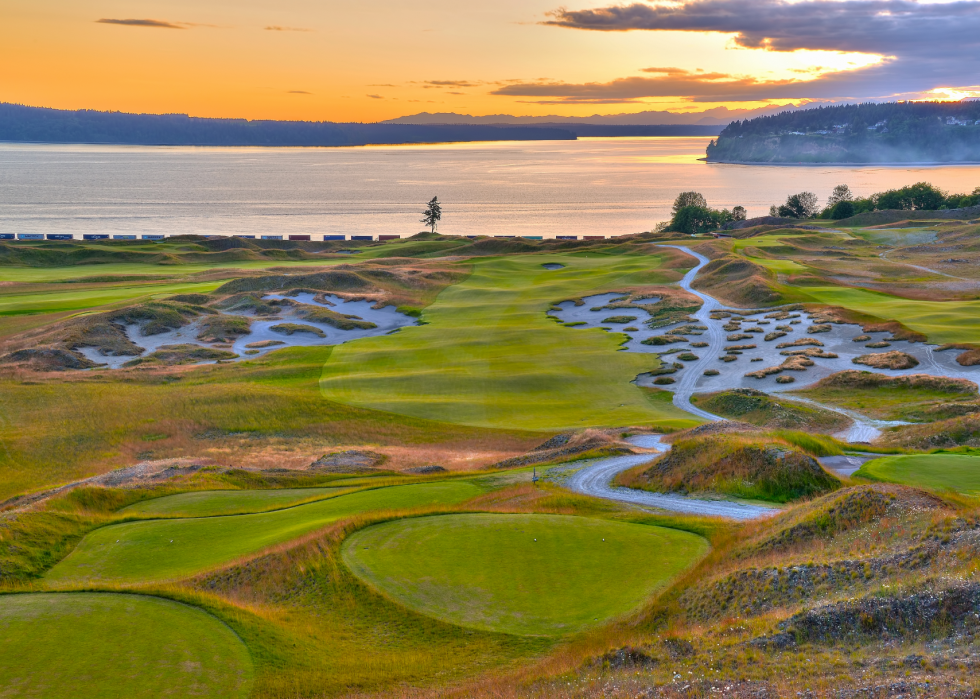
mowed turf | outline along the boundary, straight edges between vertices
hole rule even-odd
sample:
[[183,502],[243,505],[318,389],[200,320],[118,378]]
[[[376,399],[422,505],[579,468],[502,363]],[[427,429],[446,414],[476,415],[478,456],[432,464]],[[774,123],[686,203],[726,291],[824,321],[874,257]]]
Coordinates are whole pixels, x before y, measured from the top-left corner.
[[76,311],[123,303],[132,303],[157,297],[189,293],[208,293],[221,285],[221,281],[194,282],[169,280],[152,283],[143,282],[131,284],[108,285],[100,288],[73,289],[70,283],[59,289],[30,290],[20,286],[18,291],[0,296],[0,315],[11,315]]
[[350,490],[334,487],[312,487],[260,490],[229,490],[188,492],[153,499],[137,503],[120,510],[120,514],[196,517],[245,513],[263,512],[315,501],[344,494]]
[[865,463],[854,475],[871,479],[923,487],[940,490],[948,489],[967,494],[980,494],[980,456],[956,454],[922,454],[912,455],[889,456]]
[[[324,368],[320,387],[329,400],[417,417],[477,426],[546,430],[611,425],[659,424],[666,427],[694,426],[691,416],[665,403],[651,403],[640,389],[629,383],[640,373],[656,368],[658,361],[653,355],[617,351],[624,336],[595,329],[586,330],[561,327],[545,313],[553,302],[677,278],[659,271],[663,255],[614,256],[594,254],[530,255],[475,261],[472,274],[465,280],[444,290],[424,313],[425,325],[405,328],[396,334],[336,346]],[[548,272],[541,264],[553,262],[565,265],[563,269]]]
[[572,633],[631,612],[705,553],[709,544],[697,535],[672,529],[571,516],[468,514],[401,519],[369,527],[352,534],[343,545],[342,558],[356,575],[402,604],[438,619],[473,628],[522,635],[556,636]]
[[52,585],[83,583],[131,583],[181,579],[302,535],[339,519],[367,512],[453,504],[466,500],[483,492],[478,486],[466,481],[442,481],[430,483],[373,489],[267,513],[212,517],[163,519],[116,524],[100,528],[88,534],[71,554],[51,569],[45,579]]
[[797,289],[818,302],[846,308],[887,320],[897,320],[909,329],[925,334],[931,343],[980,343],[980,301],[921,301],[906,299],[878,292],[842,287],[801,287]]
[[246,646],[224,623],[199,609],[165,599],[140,595],[97,593],[70,593],[66,594],[12,594],[0,596],[0,697],[88,698],[119,699],[169,697],[246,697],[249,693],[254,669]]

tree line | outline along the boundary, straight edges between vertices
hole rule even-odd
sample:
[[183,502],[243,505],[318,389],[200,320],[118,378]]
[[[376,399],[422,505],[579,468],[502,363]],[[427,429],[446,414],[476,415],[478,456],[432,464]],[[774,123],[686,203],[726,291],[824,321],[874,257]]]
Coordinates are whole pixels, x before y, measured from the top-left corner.
[[141,145],[230,146],[346,146],[380,144],[425,143],[515,140],[574,140],[577,136],[570,130],[551,127],[527,126],[374,124],[203,118],[192,117],[182,114],[135,114],[86,110],[59,110],[0,103],[0,141],[50,143],[87,143]]
[[[770,206],[769,216],[779,218],[840,220],[865,212],[887,210],[946,210],[980,205],[980,187],[976,187],[971,193],[949,193],[927,182],[920,182],[900,188],[887,190],[864,197],[855,197],[847,184],[836,185],[823,206],[815,193],[806,191],[789,195],[783,204]],[[736,206],[731,210],[710,208],[703,194],[693,191],[679,193],[673,204],[671,220],[657,225],[655,230],[677,232],[693,235],[723,229],[728,224],[746,220],[746,210],[741,206]]]

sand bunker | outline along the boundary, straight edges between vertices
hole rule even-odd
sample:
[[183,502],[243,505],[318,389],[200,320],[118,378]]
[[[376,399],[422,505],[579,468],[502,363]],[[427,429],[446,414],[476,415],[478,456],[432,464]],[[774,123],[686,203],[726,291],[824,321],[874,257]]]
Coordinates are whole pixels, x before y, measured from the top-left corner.
[[[287,297],[274,294],[266,295],[268,299],[288,299],[296,303],[283,306],[278,316],[256,315],[251,309],[224,311],[229,315],[247,318],[250,322],[246,333],[223,339],[229,341],[216,344],[199,339],[205,329],[201,324],[211,320],[207,316],[183,327],[148,336],[142,336],[138,325],[132,324],[125,327],[127,337],[145,351],[139,356],[103,356],[95,347],[79,348],[79,352],[89,360],[104,367],[119,368],[132,361],[147,357],[168,346],[196,347],[225,350],[233,354],[232,361],[248,357],[252,358],[282,347],[335,345],[366,337],[383,335],[416,323],[415,319],[398,312],[394,306],[375,308],[372,300],[348,300],[335,295],[306,292]],[[311,307],[332,311],[322,318],[311,312]],[[214,363],[213,359],[195,363]]]

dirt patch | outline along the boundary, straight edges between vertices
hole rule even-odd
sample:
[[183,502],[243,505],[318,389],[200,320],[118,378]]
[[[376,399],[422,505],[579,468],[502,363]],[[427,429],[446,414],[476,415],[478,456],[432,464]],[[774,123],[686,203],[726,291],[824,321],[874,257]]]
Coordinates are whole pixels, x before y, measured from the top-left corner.
[[633,452],[616,438],[599,430],[587,430],[581,433],[560,434],[552,438],[525,454],[498,462],[484,468],[500,469],[513,468],[562,460],[569,457],[592,452],[606,456]]
[[348,450],[332,453],[322,456],[309,465],[309,469],[323,473],[354,474],[361,474],[377,471],[379,466],[384,463],[386,459],[384,455],[373,452],[356,450]]
[[448,472],[446,469],[438,465],[426,465],[424,466],[415,467],[404,470],[404,473],[423,475],[435,474]]
[[904,352],[898,351],[889,351],[891,352],[869,354],[854,358],[852,362],[856,364],[861,364],[875,368],[899,370],[910,369],[916,367],[919,363],[916,358]]

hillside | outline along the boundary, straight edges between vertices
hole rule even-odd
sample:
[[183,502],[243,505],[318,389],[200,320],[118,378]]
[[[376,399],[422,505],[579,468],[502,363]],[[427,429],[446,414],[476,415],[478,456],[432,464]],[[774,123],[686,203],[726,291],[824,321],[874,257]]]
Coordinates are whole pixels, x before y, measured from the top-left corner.
[[788,112],[730,123],[707,149],[708,162],[808,163],[959,162],[980,161],[980,101],[966,102],[892,103],[835,106]]
[[446,125],[376,124],[201,118],[180,114],[136,114],[87,110],[59,110],[0,103],[0,141],[47,143],[84,143],[146,145],[299,147],[306,146],[336,146],[516,140],[575,140],[575,134],[563,129],[520,125],[506,126],[456,124]]

